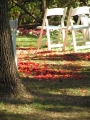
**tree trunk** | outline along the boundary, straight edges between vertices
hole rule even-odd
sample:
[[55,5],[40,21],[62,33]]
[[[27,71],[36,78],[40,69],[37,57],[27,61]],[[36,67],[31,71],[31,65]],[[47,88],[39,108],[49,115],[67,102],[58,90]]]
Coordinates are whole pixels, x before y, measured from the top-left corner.
[[41,7],[42,17],[43,19],[44,15],[46,8],[46,0],[41,0]]
[[3,95],[1,96],[9,95],[13,95],[17,94],[21,92],[23,92],[23,90],[25,90],[24,86],[21,81],[18,74],[17,69],[15,62],[13,50],[12,40],[11,35],[9,22],[8,11],[8,0],[0,0],[0,96]]

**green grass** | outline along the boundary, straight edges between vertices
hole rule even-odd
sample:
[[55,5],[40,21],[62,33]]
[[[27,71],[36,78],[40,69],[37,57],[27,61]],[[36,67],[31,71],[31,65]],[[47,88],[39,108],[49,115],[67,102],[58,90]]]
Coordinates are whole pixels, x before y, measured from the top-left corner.
[[[73,63],[68,65],[70,66],[66,66],[66,62],[65,60],[61,61],[57,59],[58,57],[55,60],[49,58],[47,60],[44,55],[44,62],[48,63],[49,64],[51,68],[56,69],[66,68],[67,69],[73,69],[73,65],[74,66],[82,67],[79,69],[82,74],[87,75],[87,78],[83,79],[71,79],[55,81],[51,80],[52,81],[41,80],[43,81],[38,81],[33,78],[22,78],[23,81],[30,95],[26,95],[25,97],[9,98],[9,99],[6,98],[0,99],[0,120],[90,120],[90,61],[88,60],[81,60],[82,65],[80,66],[79,66],[80,62],[80,59],[76,59],[76,60],[71,62]],[[38,37],[27,37],[23,36],[25,37],[17,37],[17,48],[26,47],[36,47],[37,45],[37,43]],[[33,59],[34,62],[39,62],[42,66],[43,62],[43,59],[39,59],[39,56],[38,59]],[[34,53],[29,53],[28,56],[30,56],[30,60],[32,61],[32,55]],[[53,66],[52,63],[53,62],[58,65],[57,66]],[[42,46],[42,49],[44,50],[47,48],[44,46]],[[90,52],[90,50],[86,50],[85,53],[88,52]],[[72,50],[72,48],[67,48],[70,50]],[[69,62],[68,60],[67,63]]]
[[[3,120],[43,120],[89,120],[90,118],[90,84],[89,80],[82,80],[80,81],[70,80],[62,82],[57,82],[51,81],[53,82],[47,81],[49,82],[43,81],[37,81],[29,79],[24,79],[22,80],[26,83],[25,84],[29,90],[29,91],[33,97],[29,98],[24,98],[12,100],[5,100],[0,103],[0,119]],[[85,91],[80,91],[83,90]]]
[[38,40],[38,37],[30,37],[22,36],[24,37],[19,36],[21,37],[17,37],[17,39],[16,43],[17,47],[30,47],[31,46],[36,47],[37,45],[36,44]]

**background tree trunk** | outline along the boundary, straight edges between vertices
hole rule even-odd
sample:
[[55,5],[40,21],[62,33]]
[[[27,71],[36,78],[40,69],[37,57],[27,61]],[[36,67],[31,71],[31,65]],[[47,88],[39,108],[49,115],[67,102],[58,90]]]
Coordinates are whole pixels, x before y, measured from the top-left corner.
[[46,8],[46,0],[41,0],[40,8],[41,16],[41,18],[43,19],[39,20],[42,25],[44,15]]
[[20,80],[17,70],[17,68],[15,62],[13,50],[11,35],[9,22],[8,11],[8,0],[0,0],[0,95],[13,95],[19,93],[24,91],[22,90],[25,90],[24,86]]
[[41,3],[42,7],[42,11],[43,15],[43,17],[46,9],[46,0],[42,0]]

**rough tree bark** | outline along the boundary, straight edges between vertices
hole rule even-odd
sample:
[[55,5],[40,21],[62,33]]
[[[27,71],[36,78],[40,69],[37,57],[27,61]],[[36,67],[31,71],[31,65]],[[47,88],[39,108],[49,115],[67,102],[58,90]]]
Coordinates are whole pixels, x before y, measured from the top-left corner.
[[18,74],[16,65],[15,63],[13,50],[12,43],[11,34],[9,24],[8,9],[8,0],[0,0],[0,96],[3,95],[1,96],[10,95],[15,95],[19,93],[22,93],[25,89],[25,88],[20,79]]

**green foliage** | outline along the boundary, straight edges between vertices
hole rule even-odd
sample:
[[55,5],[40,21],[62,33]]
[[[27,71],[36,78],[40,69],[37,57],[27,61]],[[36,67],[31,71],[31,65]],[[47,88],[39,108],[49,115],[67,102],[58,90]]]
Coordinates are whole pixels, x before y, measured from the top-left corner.
[[[19,18],[19,25],[25,24],[36,23],[37,23],[36,18],[39,22],[40,21],[41,22],[43,15],[42,17],[43,13],[42,9],[41,9],[43,5],[42,6],[41,0],[28,2],[23,2],[23,0],[9,0],[8,3],[9,9],[9,13],[10,19],[11,19]],[[90,4],[89,0],[76,0],[78,1],[74,0],[48,0],[50,1],[46,0],[46,6],[47,8],[58,7],[65,7],[67,6],[69,10],[70,7],[74,7],[86,5]],[[25,9],[27,10],[30,14],[28,14],[25,12],[24,8]],[[34,16],[36,19],[35,19],[31,16]],[[20,6],[17,6],[17,4],[20,5]],[[20,7],[21,6],[23,7],[21,9]]]
[[19,17],[21,10],[19,7],[15,6],[14,8],[9,11],[10,20],[11,19],[15,19]]

